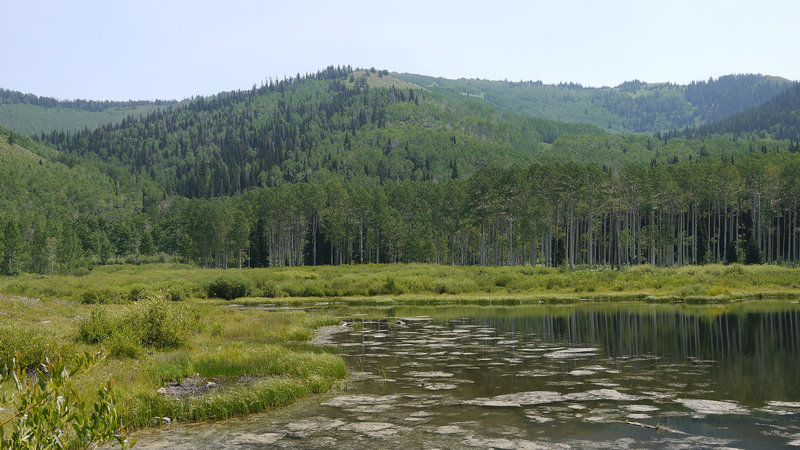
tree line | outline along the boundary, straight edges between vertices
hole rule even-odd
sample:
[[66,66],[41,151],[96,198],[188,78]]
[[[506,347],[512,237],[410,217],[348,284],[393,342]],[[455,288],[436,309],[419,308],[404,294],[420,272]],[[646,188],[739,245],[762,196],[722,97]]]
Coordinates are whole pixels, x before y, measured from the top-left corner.
[[724,159],[708,158],[670,165],[627,165],[617,170],[573,163],[519,165],[481,168],[467,178],[430,181],[344,182],[287,184],[253,190],[238,195],[209,199],[165,198],[131,214],[84,214],[28,221],[4,219],[0,225],[2,273],[72,271],[92,265],[123,261],[140,262],[158,257],[193,262],[206,267],[268,267],[301,265],[415,262],[467,265],[534,265],[578,267],[621,267],[639,264],[666,266],[736,261],[796,264],[800,258],[798,208],[800,201],[800,154],[771,152]]

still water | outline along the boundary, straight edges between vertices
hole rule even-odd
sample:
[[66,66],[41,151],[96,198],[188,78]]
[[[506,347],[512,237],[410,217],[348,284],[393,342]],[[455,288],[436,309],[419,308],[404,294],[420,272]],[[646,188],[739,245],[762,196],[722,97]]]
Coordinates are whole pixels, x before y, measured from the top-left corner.
[[377,448],[480,448],[627,447],[690,448],[719,447],[766,448],[800,444],[800,306],[794,303],[762,302],[720,306],[654,305],[618,305],[487,307],[399,307],[379,309],[348,308],[336,311],[349,326],[340,326],[329,340],[346,356],[351,376],[343,388],[278,412],[210,424],[183,425],[175,424],[141,433],[139,447],[226,447]]

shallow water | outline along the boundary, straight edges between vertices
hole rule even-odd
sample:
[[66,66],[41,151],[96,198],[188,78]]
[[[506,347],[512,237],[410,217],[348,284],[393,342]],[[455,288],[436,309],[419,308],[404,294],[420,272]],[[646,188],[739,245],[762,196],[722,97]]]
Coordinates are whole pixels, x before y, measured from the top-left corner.
[[764,303],[721,306],[641,305],[610,305],[473,308],[449,307],[364,309],[353,308],[336,311],[349,323],[361,322],[364,327],[346,328],[332,339],[348,360],[351,377],[344,388],[318,398],[306,400],[283,411],[210,424],[173,424],[139,434],[139,446],[215,448],[276,446],[315,448],[490,447],[494,448],[583,447],[642,447],[691,448],[724,446],[758,448],[800,445],[800,306],[790,303]]

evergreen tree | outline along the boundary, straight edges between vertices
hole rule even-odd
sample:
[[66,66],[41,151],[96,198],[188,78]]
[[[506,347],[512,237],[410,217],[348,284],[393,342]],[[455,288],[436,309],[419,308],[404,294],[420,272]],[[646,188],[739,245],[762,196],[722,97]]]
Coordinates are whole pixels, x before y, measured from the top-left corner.
[[745,264],[762,264],[761,255],[758,247],[758,243],[756,242],[755,238],[751,238],[747,245],[745,257]]

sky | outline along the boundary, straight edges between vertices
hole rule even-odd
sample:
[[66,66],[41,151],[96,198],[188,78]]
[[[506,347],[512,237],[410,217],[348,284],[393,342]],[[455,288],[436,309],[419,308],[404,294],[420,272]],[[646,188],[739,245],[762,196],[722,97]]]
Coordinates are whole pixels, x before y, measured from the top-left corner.
[[346,65],[453,78],[540,80],[546,83],[574,82],[589,86],[614,86],[628,80],[683,83],[734,73],[759,73],[800,80],[800,2],[794,0],[726,1],[683,0],[581,1],[558,0],[538,1],[416,1],[283,0],[279,2],[251,0],[202,1],[163,0],[39,1],[0,0],[2,55],[0,59],[0,87],[60,99],[128,100],[177,99],[251,87],[267,79],[314,72],[329,65]]

